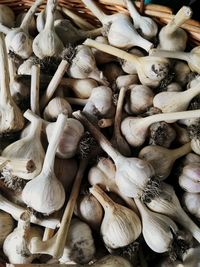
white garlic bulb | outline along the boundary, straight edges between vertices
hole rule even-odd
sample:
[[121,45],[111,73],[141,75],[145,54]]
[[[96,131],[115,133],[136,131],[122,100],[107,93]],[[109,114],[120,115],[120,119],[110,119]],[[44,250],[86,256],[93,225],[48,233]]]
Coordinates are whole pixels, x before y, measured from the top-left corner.
[[199,205],[200,201],[200,195],[199,193],[195,193],[185,192],[183,195],[183,203],[186,207],[189,212],[197,218],[200,219],[200,209]]
[[12,231],[14,227],[14,221],[11,215],[6,212],[5,212],[1,210],[0,213],[0,247],[2,247],[3,243],[6,238]]
[[59,260],[61,264],[65,264],[71,261],[73,261],[79,264],[83,264],[87,263],[93,259],[95,251],[95,246],[94,241],[90,227],[85,223],[77,219],[72,219],[69,230],[68,235],[65,246],[64,251],[62,256]]

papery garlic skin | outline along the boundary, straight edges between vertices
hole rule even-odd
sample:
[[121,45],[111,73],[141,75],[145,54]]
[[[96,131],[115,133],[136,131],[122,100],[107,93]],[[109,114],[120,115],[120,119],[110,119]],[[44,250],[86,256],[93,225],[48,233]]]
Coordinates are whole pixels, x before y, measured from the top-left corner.
[[200,194],[192,193],[188,192],[185,192],[183,196],[183,203],[186,207],[189,212],[197,218],[200,219],[200,205],[199,207],[200,199]]
[[3,211],[0,211],[0,247],[2,247],[3,243],[6,238],[12,231],[14,227],[14,221],[11,215]]
[[69,230],[68,236],[66,242],[66,243],[62,257],[59,260],[60,264],[66,264],[71,261],[73,261],[79,264],[85,264],[92,260],[96,251],[94,241],[90,227],[85,223],[77,219],[72,219]]

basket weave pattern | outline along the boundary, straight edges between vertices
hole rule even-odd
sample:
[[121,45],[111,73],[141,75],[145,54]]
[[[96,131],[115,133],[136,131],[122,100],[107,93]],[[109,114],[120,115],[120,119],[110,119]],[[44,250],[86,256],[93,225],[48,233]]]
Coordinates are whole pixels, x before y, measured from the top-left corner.
[[[66,8],[72,11],[80,16],[84,18],[93,25],[99,25],[98,21],[92,14],[83,4],[80,0],[58,0],[59,4],[62,8]],[[153,4],[149,4],[144,7],[144,14],[153,17],[158,24],[163,25],[169,22],[173,17],[172,11],[170,8],[163,6]],[[111,14],[117,12],[128,13],[123,0],[95,0],[107,14]],[[191,19],[181,26],[188,32],[190,40],[196,45],[200,45],[200,22]],[[0,0],[0,4],[4,4],[10,6],[17,14],[28,9],[32,4],[35,0]],[[135,1],[138,8],[142,5],[139,1]],[[43,4],[40,8],[41,9],[45,8]]]

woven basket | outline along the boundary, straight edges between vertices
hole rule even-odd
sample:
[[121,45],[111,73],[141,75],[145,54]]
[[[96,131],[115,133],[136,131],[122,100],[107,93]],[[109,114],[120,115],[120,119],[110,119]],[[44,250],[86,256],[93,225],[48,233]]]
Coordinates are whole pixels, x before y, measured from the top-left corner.
[[[74,17],[78,23],[86,29],[91,29],[95,27],[100,25],[99,21],[95,18],[91,12],[86,8],[80,0],[58,0],[59,4],[59,9],[63,11],[66,15],[72,18]],[[155,20],[158,24],[163,25],[169,22],[173,17],[173,11],[171,8],[159,5],[152,4],[144,5],[144,1],[135,1],[136,5],[141,13],[151,17]],[[128,13],[123,0],[96,0],[96,1],[104,11],[108,14],[119,12]],[[200,22],[191,19],[181,26],[186,30],[189,36],[189,40],[190,44],[200,45]],[[12,8],[16,14],[28,10],[35,0],[0,0],[0,4],[4,4]],[[5,267],[3,266],[12,267],[49,267],[74,267],[77,265],[65,264],[60,265],[54,264],[8,264],[0,262],[0,267]],[[41,5],[39,10],[43,9],[45,5]]]

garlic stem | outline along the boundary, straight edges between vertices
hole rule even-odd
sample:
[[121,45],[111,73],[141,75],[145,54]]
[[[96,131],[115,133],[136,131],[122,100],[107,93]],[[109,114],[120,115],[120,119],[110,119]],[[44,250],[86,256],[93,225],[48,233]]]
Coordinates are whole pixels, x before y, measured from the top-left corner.
[[192,14],[192,12],[191,8],[187,7],[188,6],[183,6],[173,18],[166,26],[166,33],[168,34],[172,34],[186,21],[191,18]]
[[177,159],[191,152],[192,148],[191,150],[191,142],[190,142],[186,144],[185,144],[182,146],[178,148],[172,150],[172,156],[176,159]]
[[112,55],[120,58],[126,60],[130,61],[136,64],[138,64],[139,57],[135,55],[131,54],[128,53],[122,50],[109,45],[104,44],[93,40],[91,39],[86,39],[86,40],[83,44],[93,48],[95,48],[99,50]]
[[54,233],[54,229],[49,228],[45,228],[42,241],[44,241],[48,240],[53,237]]
[[81,111],[75,111],[74,113],[73,111],[73,116],[82,122],[91,132],[98,141],[103,150],[112,158],[114,162],[118,160],[121,155],[112,145],[96,127],[91,124],[83,114]]
[[9,88],[9,77],[8,72],[9,74],[8,67],[8,61],[6,47],[3,39],[4,39],[3,35],[4,34],[0,33],[0,60],[1,72],[0,70],[1,75],[0,84],[1,91],[0,96],[0,103],[2,104],[6,104],[10,101],[11,97],[10,91]]
[[79,16],[76,14],[71,10],[67,9],[68,8],[58,6],[57,9],[61,11],[66,15],[73,20],[74,23],[81,29],[86,30],[90,30],[94,29],[94,26],[88,22],[80,16]]
[[11,57],[8,57],[8,66],[9,70],[10,84],[11,84],[15,81],[16,75],[16,69],[14,61]]
[[80,186],[83,176],[83,174],[87,165],[87,160],[82,159],[80,162],[79,168],[77,172],[76,176],[69,199],[64,212],[59,230],[58,231],[52,238],[44,242],[38,239],[35,239],[31,240],[30,245],[30,249],[31,253],[35,254],[36,253],[42,253],[51,255],[55,258],[59,258],[58,259],[62,256],[67,236],[71,219],[73,214],[73,212],[79,192],[80,188]]
[[26,14],[20,26],[20,27],[24,32],[28,33],[29,32],[29,28],[28,30],[30,24],[31,24],[32,17],[33,17],[38,7],[39,6],[45,1],[43,0],[35,0],[35,1]]
[[0,32],[5,33],[3,34],[7,34],[11,31],[10,30],[7,26],[4,26],[4,25],[0,23]]
[[109,197],[108,196],[98,185],[94,185],[91,189],[90,187],[90,193],[92,193],[93,197],[94,195],[97,200],[98,200],[105,210],[107,209],[108,211],[109,209],[114,210],[115,208],[115,202]]
[[[54,167],[55,156],[58,145],[60,141],[60,137],[63,131],[66,120],[66,116],[62,114],[59,114],[56,124],[56,131],[53,131],[53,133],[48,146],[45,157],[42,170],[42,171],[40,172],[45,173],[46,177],[48,173],[51,172],[53,165]],[[48,176],[51,177],[51,176],[52,175]]]
[[104,24],[107,17],[110,17],[104,13],[97,5],[93,0],[82,0],[82,1],[88,9],[90,9],[93,14],[97,17],[102,24]]
[[132,18],[135,24],[135,20],[137,22],[137,26],[138,26],[141,16],[137,10],[134,4],[129,0],[125,0],[126,6],[127,4],[128,11],[129,11]]
[[33,112],[38,115],[40,115],[39,100],[39,95],[40,77],[40,66],[38,65],[34,65],[32,66],[31,75],[31,90],[30,105],[32,112]]
[[170,58],[178,59],[183,60],[189,62],[190,58],[191,52],[173,51],[161,50],[155,49],[151,49],[150,51],[150,55],[153,56],[163,57]]
[[129,87],[122,87],[120,90],[119,96],[118,98],[116,110],[115,114],[114,125],[113,135],[111,141],[111,142],[114,146],[122,155],[126,156],[130,156],[131,154],[131,152],[128,144],[124,138],[121,133],[121,124],[122,116],[123,104],[126,92],[128,88]]
[[48,86],[42,98],[41,99],[40,104],[40,108],[43,109],[47,104],[53,95],[61,81],[66,71],[69,66],[69,62],[63,59],[60,63],[57,69]]
[[190,110],[188,111],[176,112],[168,113],[164,113],[158,114],[143,118],[140,119],[143,124],[148,126],[156,122],[163,121],[171,121],[185,119],[194,118],[198,118],[200,115],[200,110]]
[[53,30],[54,26],[54,12],[57,4],[57,0],[48,0],[48,3],[46,7],[46,20],[44,30]]
[[88,100],[88,99],[77,98],[69,97],[65,97],[66,100],[71,104],[77,105],[84,106],[87,104]]
[[112,117],[111,119],[109,118],[110,119],[104,118],[102,120],[101,118],[98,122],[98,126],[101,128],[106,128],[112,126],[114,123],[114,121]]
[[[26,209],[18,205],[13,203],[4,197],[0,194],[0,210],[2,210],[10,214],[15,220],[19,220],[21,214],[26,211]],[[40,226],[48,227],[54,229],[59,226],[60,223],[58,219],[49,216],[47,219],[40,219],[36,217],[32,214],[30,218],[30,221],[35,224],[42,225]]]

